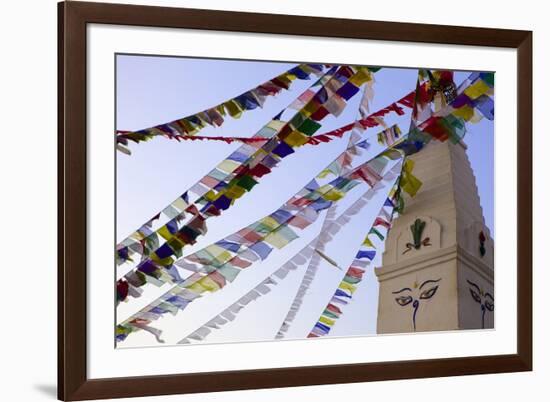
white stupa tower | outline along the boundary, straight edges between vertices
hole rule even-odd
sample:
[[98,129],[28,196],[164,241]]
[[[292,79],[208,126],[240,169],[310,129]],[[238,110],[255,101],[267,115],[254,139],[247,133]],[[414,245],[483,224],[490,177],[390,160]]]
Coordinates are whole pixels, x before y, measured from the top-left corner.
[[379,298],[377,333],[398,333],[466,329],[493,328],[494,295],[493,291],[494,269],[493,239],[484,221],[474,175],[466,154],[466,144],[433,141],[420,152],[410,157],[415,161],[414,174],[424,183],[414,199],[405,194],[405,208],[402,214],[396,218],[387,239],[382,266],[375,271],[379,281]]

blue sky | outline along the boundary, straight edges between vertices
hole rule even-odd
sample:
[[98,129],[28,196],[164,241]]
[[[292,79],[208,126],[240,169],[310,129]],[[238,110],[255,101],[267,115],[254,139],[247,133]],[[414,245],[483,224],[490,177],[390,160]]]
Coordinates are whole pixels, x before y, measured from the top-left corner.
[[[227,100],[268,80],[295,65],[290,63],[199,59],[190,58],[117,55],[116,116],[116,129],[136,130],[190,115]],[[204,176],[221,160],[231,153],[239,145],[208,141],[179,142],[157,138],[148,142],[130,146],[132,157],[117,152],[117,243]],[[302,147],[294,154],[287,158],[250,193],[220,217],[209,220],[209,232],[198,244],[184,251],[185,256],[272,212],[305,184],[346,147],[347,137],[319,146]],[[173,339],[180,339],[207,321],[252,288],[273,271],[293,252],[306,245],[320,227],[314,225],[304,236],[261,264],[250,267],[233,283],[220,291],[194,303],[184,312],[158,323],[169,332],[174,333]],[[207,340],[217,342],[272,339],[294,296],[305,265],[276,286],[271,293],[254,302],[241,312],[236,320],[211,334]],[[475,125],[468,125],[467,152],[475,175],[486,223],[493,234],[493,148],[493,123],[485,120]],[[228,118],[221,128],[204,128],[200,135],[251,136],[313,82],[295,80],[291,89],[267,100],[264,108],[246,112],[240,119]],[[376,325],[377,282],[371,271],[354,296],[354,300],[331,332],[335,336],[374,334]],[[289,332],[289,337],[304,337],[315,322],[338,283],[341,273],[328,265],[322,266],[294,327]],[[371,106],[373,112],[389,104],[415,88],[417,69],[385,68],[376,73],[375,96]],[[349,245],[361,242],[366,225],[374,219],[386,191],[381,191],[356,220],[326,250],[344,266],[354,252]],[[360,96],[356,94],[340,117],[326,117],[319,133],[336,128],[355,120]],[[155,345],[149,334],[136,334],[128,338],[128,346]],[[398,123],[404,132],[408,129],[409,113],[402,117],[386,118],[388,124]],[[340,212],[367,189],[363,188],[349,194],[339,208]],[[151,301],[160,294],[154,290],[141,297],[139,303]],[[457,72],[454,79],[460,83],[469,73]],[[124,305],[121,313],[136,309],[134,305]],[[379,129],[373,128],[366,136],[373,136]]]

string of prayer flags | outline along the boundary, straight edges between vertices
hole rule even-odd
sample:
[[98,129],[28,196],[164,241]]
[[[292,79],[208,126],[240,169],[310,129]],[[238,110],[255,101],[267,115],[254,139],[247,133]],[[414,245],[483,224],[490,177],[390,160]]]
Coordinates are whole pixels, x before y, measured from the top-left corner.
[[[310,208],[315,212],[313,222],[317,217],[318,213],[344,197],[347,192],[357,185],[360,181],[354,180],[341,181],[344,177],[338,177],[329,183],[313,190],[306,190],[306,195],[298,197],[292,197],[287,204],[287,217],[285,223],[280,223],[274,218],[262,220],[246,228],[247,232],[243,240],[243,244],[258,255],[262,259],[267,258],[271,251],[271,246],[281,248],[298,237],[287,225],[292,225],[295,218],[302,219],[299,226],[306,227],[308,223],[301,214],[294,210],[297,205],[301,209]],[[139,288],[148,282],[160,286],[167,282],[174,283],[174,275],[170,275],[169,271],[175,261],[173,255],[205,230],[204,217],[198,213],[191,221],[176,232],[170,240],[150,254],[150,258],[143,259],[137,266],[137,271],[145,276],[146,280],[134,281],[133,286]],[[190,258],[197,258],[203,266],[216,266],[220,263],[227,264],[231,255],[228,250],[219,247],[224,253],[213,253],[210,249],[206,251],[206,255],[194,255]],[[375,173],[381,178],[376,170],[381,166],[376,158],[363,164],[358,169],[366,168]],[[132,271],[124,276],[126,281],[130,281],[134,272]],[[253,245],[246,244],[244,240],[254,238]],[[140,297],[135,292],[126,296]],[[285,206],[275,212],[280,215]],[[375,185],[371,180],[370,185]],[[199,221],[200,225],[194,223]],[[220,262],[221,254],[223,258]],[[124,282],[124,278],[119,281]]]
[[[169,278],[173,281],[177,276],[173,269],[171,256],[161,251],[159,255],[155,253],[154,263],[149,261],[141,267],[143,269],[138,273],[131,272],[135,284],[130,283],[130,276],[128,280],[127,294],[131,294],[137,292],[134,285],[139,286],[144,282],[157,284],[162,282],[165,278]],[[182,289],[189,290],[191,295],[199,295],[204,292],[208,292],[215,291],[226,285],[228,279],[233,280],[235,278],[234,271],[228,270],[232,274],[226,273],[227,277],[223,274],[223,264],[219,270],[214,270],[206,275],[197,274],[198,276],[193,275],[184,281],[183,288],[176,286],[176,292]],[[131,320],[120,325],[132,325],[131,322],[136,323],[135,328],[148,324],[150,320],[167,312],[173,313],[179,311],[168,305],[160,305],[167,302],[163,301],[153,306],[154,310],[144,310],[140,312],[141,317],[135,317]],[[329,207],[334,202],[324,198],[325,193],[329,198],[338,197],[339,192],[333,192],[334,189],[339,190],[335,185],[331,188],[325,188],[320,192],[324,193],[310,198],[300,206],[310,208],[316,213]],[[205,231],[204,218],[198,214],[195,217],[194,225],[185,228],[185,235],[190,237],[194,235],[195,237]],[[119,294],[123,297],[126,292],[126,286],[122,283]],[[345,290],[354,289],[344,284]],[[170,292],[170,297],[175,296]],[[163,249],[163,251],[169,252],[169,250]],[[185,303],[177,303],[182,306]],[[205,213],[210,210],[206,208]],[[124,333],[127,329],[120,331]],[[218,260],[215,264],[219,264]],[[340,292],[345,293],[341,289]]]
[[[369,241],[363,241],[354,259],[344,274],[332,296],[308,335],[308,338],[322,337],[329,334],[332,328],[343,313],[341,306],[349,304],[358,285],[363,279],[365,269],[373,260],[376,255],[376,251],[374,245]],[[383,218],[388,214],[385,210],[387,204],[384,204],[381,209],[370,230],[369,235],[382,221],[386,234],[390,230],[393,217],[393,208],[388,222]],[[396,189],[400,183],[397,179],[392,189]],[[384,237],[380,232],[379,236],[383,242]]]
[[[440,140],[444,140],[450,137],[454,143],[463,136],[465,131],[460,119],[456,119],[450,114],[446,116],[433,116],[421,125],[421,128],[427,132],[431,136],[437,136]],[[130,254],[147,250],[155,247],[158,242],[154,239],[150,238],[145,242],[132,242],[132,247],[124,248],[120,248],[117,257],[118,262],[126,261],[131,258]],[[404,190],[410,194],[414,194],[419,190],[421,183],[408,171],[404,176],[403,186]],[[207,207],[205,211],[207,215],[212,212],[218,216],[220,209],[229,208],[231,202],[228,197],[223,197],[215,204]],[[356,173],[368,181],[372,181],[376,176],[372,177],[368,169],[365,171],[360,171]],[[230,195],[237,198],[243,194],[247,190],[237,186]],[[175,222],[169,222],[164,229],[165,236],[169,233],[173,232]],[[422,142],[414,142],[413,151],[416,152],[420,149]],[[441,127],[446,130],[444,135],[439,135],[439,131],[432,127]],[[337,166],[333,165],[327,170],[338,172]],[[195,236],[186,236],[188,240],[194,241]],[[469,86],[462,85],[461,88],[469,89]],[[412,143],[408,141],[405,145],[410,147]],[[482,78],[475,77],[472,82]],[[404,149],[402,145],[395,148]],[[248,183],[246,178],[242,183]],[[409,107],[410,103],[405,102]],[[260,169],[256,167],[256,172]],[[248,182],[251,186],[253,182]],[[452,111],[453,105],[450,105]],[[263,175],[265,171],[259,174]],[[178,251],[178,247],[176,247],[176,252]],[[459,135],[455,135],[458,131]],[[194,234],[192,230],[190,234]],[[444,124],[439,123],[444,121]],[[240,188],[242,190],[236,191]]]
[[[147,324],[168,312],[174,314],[183,309],[194,299],[201,296],[205,293],[209,293],[217,291],[236,278],[239,271],[234,272],[230,278],[226,278],[222,269],[228,266],[232,268],[231,264],[232,258],[220,266],[215,259],[228,250],[220,246],[218,241],[218,251],[209,246],[209,250],[201,250],[193,255],[186,257],[187,262],[183,264],[175,263],[183,268],[194,270],[195,273],[181,283],[177,283],[169,292],[117,326],[117,341],[123,341],[131,333],[143,328],[134,325],[135,320],[142,320],[147,317]],[[247,250],[252,251],[252,256],[250,252],[247,257],[251,256],[253,260],[267,258],[272,249],[261,240],[268,236],[271,232],[285,224],[281,223],[277,226],[268,219],[263,219],[257,222],[223,240],[223,245],[242,238],[242,247],[238,250]],[[170,298],[179,294],[182,289],[192,293],[193,299],[186,299],[185,303],[179,305],[167,310],[166,305],[170,305]],[[189,261],[201,263],[200,267],[193,266]],[[243,253],[239,253],[240,258],[246,258]],[[227,260],[230,256],[224,256],[223,260]],[[285,219],[289,221],[291,214]],[[221,253],[219,249],[224,249]],[[159,307],[161,304],[165,308]]]
[[[339,229],[349,222],[353,216],[358,215],[374,196],[380,187],[376,186],[370,188],[358,199],[353,203],[339,216],[335,220],[335,209],[329,209],[315,247],[316,250],[324,251],[326,246],[338,232]],[[281,339],[285,337],[285,333],[287,332],[303,304],[303,300],[311,284],[317,273],[321,261],[321,257],[319,253],[315,253],[312,257],[305,272],[297,292],[285,317],[276,335],[275,339]],[[395,180],[397,173],[402,168],[399,162],[394,167],[384,174],[382,179],[385,181]],[[334,298],[336,303],[346,304],[346,302],[339,297],[339,292]],[[341,291],[346,297],[347,293]],[[337,228],[336,232],[333,228]]]
[[[117,252],[116,256],[117,264],[120,265],[127,261],[132,261],[132,256],[135,254],[143,255],[148,250],[156,249],[160,243],[159,235],[165,239],[170,238],[178,230],[180,222],[185,218],[185,213],[189,205],[188,193],[186,192],[179,197],[134,232],[127,238],[117,245]],[[155,231],[151,230],[155,221],[159,220],[163,216],[170,220]]]
[[[293,132],[284,140],[292,146],[298,146],[301,140],[295,138],[307,138],[307,144],[317,144],[330,141],[330,138],[339,138],[345,133],[355,128],[359,129],[361,132],[368,128],[375,127],[380,124],[379,118],[393,112],[401,116],[404,112],[399,105],[411,108],[413,104],[411,100],[415,93],[414,91],[395,102],[355,122],[323,134],[309,137],[296,131]],[[257,149],[246,143],[221,162],[208,174],[188,190],[200,198],[211,190],[217,190],[227,187],[234,173],[239,171],[240,166],[249,160],[252,155]],[[138,253],[145,256],[159,245],[155,240],[158,236],[152,235],[147,247],[143,246],[142,235],[137,236],[131,235],[117,245],[118,252],[117,264],[119,265],[132,260],[130,254]],[[285,123],[278,120],[272,120],[259,130],[256,136],[248,139],[258,143],[264,143],[284,128]],[[277,164],[277,160],[270,161],[272,157],[267,154],[262,161],[250,169],[250,174],[259,178],[271,172],[271,168]],[[173,210],[185,210],[185,205],[181,205],[180,197],[162,211],[160,215],[168,215],[168,209],[176,223],[180,224],[184,218],[183,214],[173,216]],[[229,199],[236,199],[244,195],[245,190],[238,187],[229,190]],[[220,211],[216,206],[210,205],[202,212],[204,216],[219,215]],[[367,140],[358,141],[356,146],[363,149],[367,149],[369,145]],[[229,202],[225,198],[218,202],[223,207],[228,207]],[[328,74],[318,80],[321,84],[332,75]],[[188,191],[186,192],[184,202],[189,203]],[[309,89],[305,92],[315,93]],[[314,95],[308,95],[309,100]],[[355,147],[350,149],[350,152],[354,151]],[[136,238],[142,241],[136,243]],[[184,137],[188,139],[195,137]]]
[[224,325],[234,320],[240,311],[252,302],[272,291],[270,285],[277,285],[277,280],[284,280],[290,272],[296,270],[303,261],[311,258],[316,240],[315,239],[291,257],[275,271],[251,290],[246,293],[235,302],[197,329],[179,341],[178,344],[188,344],[193,340],[198,341],[202,341],[210,334],[213,329],[219,329]]
[[128,145],[128,140],[137,143],[150,140],[156,136],[161,136],[171,139],[179,140],[183,137],[196,135],[200,130],[207,126],[220,127],[224,122],[224,117],[228,115],[234,118],[238,118],[246,111],[262,107],[267,97],[273,96],[284,90],[288,90],[293,80],[311,80],[311,75],[320,76],[323,72],[326,66],[315,64],[300,64],[270,80],[244,93],[213,107],[192,115],[166,123],[145,129],[130,132],[121,130],[117,134],[117,143],[123,152],[130,153],[123,145]]
[[493,121],[494,117],[494,102],[492,98],[494,89],[494,73],[490,72],[483,72],[479,73],[472,73],[464,83],[457,90],[458,94],[449,105],[452,107],[452,114],[457,117],[461,118],[467,122],[477,122],[483,117]]
[[[194,202],[206,204],[209,199],[215,200],[216,192],[227,187],[232,178],[239,172],[243,173],[242,165],[250,160],[253,155],[257,152],[257,148],[248,144],[244,144],[223,160],[210,172],[197,183],[162,211],[155,216],[154,220],[161,220],[167,210],[191,208],[187,206],[190,202],[189,193],[195,194],[199,199]],[[136,253],[141,254],[142,258],[146,257],[154,250],[159,247],[159,231],[163,227],[154,231],[148,229],[148,239],[143,239],[141,234],[132,234],[116,246],[120,251],[117,256],[117,264],[120,265],[128,261],[132,262],[131,255]],[[220,216],[222,208],[229,208],[232,199],[236,199],[244,195],[247,190],[238,185],[228,190],[229,196],[217,201],[217,205],[207,205],[201,212],[203,217]],[[254,138],[269,139],[276,135],[287,123],[277,120],[272,120],[259,130]],[[262,162],[251,169],[249,173],[259,178],[271,171],[271,167],[276,166],[277,160],[270,163],[267,155]],[[332,79],[338,68],[333,67],[320,78],[314,85],[318,84],[322,86]],[[192,245],[196,238],[194,230],[188,229],[184,241]],[[185,215],[183,212],[172,217],[180,230]],[[137,231],[143,231],[143,227],[152,228],[152,223],[148,222]],[[193,215],[199,214],[197,207],[193,205]],[[185,200],[186,206],[180,203]],[[136,238],[142,243],[136,243]]]
[[[136,319],[144,319],[144,315],[151,322],[154,317],[158,318],[167,312],[175,314],[183,308],[179,305],[169,309],[165,308],[159,308],[159,304],[170,305],[169,298],[180,293],[182,289],[189,291],[196,298],[217,291],[236,278],[241,268],[237,265],[231,264],[236,257],[245,261],[249,258],[254,261],[267,258],[272,249],[266,242],[267,239],[290,223],[300,210],[314,209],[315,220],[318,216],[318,212],[331,206],[333,202],[325,202],[323,196],[338,184],[339,177],[328,185],[310,190],[307,196],[308,202],[302,205],[297,213],[294,206],[287,203],[290,208],[283,213],[284,207],[280,208],[268,217],[264,218],[215,244],[186,257],[183,264],[176,260],[176,266],[194,271],[192,275],[184,280],[175,281],[173,277],[159,275],[160,266],[156,270],[144,272],[145,275],[150,275],[158,281],[153,283],[159,285],[166,282],[175,283],[172,289],[155,301],[119,325],[121,333],[117,337],[118,342],[124,340],[128,334],[139,329],[131,323]],[[282,236],[284,244],[276,243],[282,247],[295,239],[294,232],[286,228],[283,232]],[[239,243],[242,245],[234,255],[229,251],[228,243]],[[355,186],[350,185],[346,187],[344,191],[348,191]],[[183,305],[185,307],[193,300],[189,300]],[[192,262],[198,262],[201,266],[195,266]],[[134,286],[140,286],[138,282]]]
[[[238,168],[231,172],[232,176],[231,180],[222,186],[217,185],[216,188],[206,192],[197,202],[203,206],[202,213],[213,207],[218,216],[221,211],[229,209],[232,204],[246,192],[250,191],[257,182],[252,175],[252,167],[263,163],[268,158],[268,167],[264,163],[264,168],[261,174],[262,176],[268,173],[280,160],[294,152],[293,146],[285,142],[285,138],[294,131],[297,130],[303,134],[309,136],[321,125],[310,120],[301,119],[296,120],[296,117],[302,116],[299,111],[275,136],[264,144],[245,162]],[[312,99],[311,102],[315,100],[318,94],[330,86],[332,90],[346,83],[348,72],[353,70],[346,65],[337,69],[333,77],[335,79],[330,79]],[[335,94],[333,95],[327,95],[327,101],[339,95]],[[172,262],[168,260],[166,266]],[[167,248],[167,254],[171,253]],[[292,122],[297,126],[293,127]],[[333,83],[338,81],[338,85]]]

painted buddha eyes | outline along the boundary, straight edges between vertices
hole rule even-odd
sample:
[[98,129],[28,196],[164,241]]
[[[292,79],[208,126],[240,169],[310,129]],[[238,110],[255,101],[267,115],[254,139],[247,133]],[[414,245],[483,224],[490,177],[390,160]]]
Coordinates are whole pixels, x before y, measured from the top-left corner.
[[494,311],[494,300],[492,295],[488,293],[486,293],[486,297],[485,306],[488,311]]
[[470,292],[472,297],[477,303],[481,303],[481,299],[480,296],[475,290],[471,289],[470,288]]
[[395,299],[397,303],[401,306],[405,306],[409,304],[413,301],[413,298],[410,296],[400,296]]
[[[489,293],[485,292],[485,293],[481,290],[479,286],[472,282],[468,280],[466,281],[470,286],[470,293],[472,297],[476,302],[485,306],[489,312],[494,310],[494,301],[493,296]],[[483,295],[485,298],[485,302],[483,302],[481,296]]]
[[484,291],[476,284],[468,280],[466,280],[470,286],[469,290],[471,295],[475,302],[479,304],[481,309],[481,328],[484,329],[485,327],[485,317],[486,311],[494,312],[494,300],[493,296],[489,293]]
[[429,299],[435,295],[439,286],[438,285],[424,291],[420,294],[420,299]]
[[419,285],[415,280],[414,287],[414,293],[418,295],[418,297],[412,295],[413,289],[406,287],[391,293],[396,295],[395,300],[397,304],[403,307],[412,303],[412,322],[414,331],[416,331],[416,317],[420,304],[420,300],[424,300],[431,299],[436,293],[439,286],[438,284],[441,280],[441,278],[436,280],[427,280]]
[[[436,293],[438,289],[439,285],[437,283],[441,280],[440,279],[436,280],[428,280],[424,282],[419,286],[415,283],[415,288],[419,288],[420,293],[418,299],[426,300],[432,298]],[[410,295],[405,294],[397,297],[396,296],[395,301],[401,306],[406,306],[414,301],[414,298]],[[407,287],[391,293],[396,294],[396,295],[405,292],[412,292],[413,290]],[[430,288],[425,288],[431,284],[436,284]]]

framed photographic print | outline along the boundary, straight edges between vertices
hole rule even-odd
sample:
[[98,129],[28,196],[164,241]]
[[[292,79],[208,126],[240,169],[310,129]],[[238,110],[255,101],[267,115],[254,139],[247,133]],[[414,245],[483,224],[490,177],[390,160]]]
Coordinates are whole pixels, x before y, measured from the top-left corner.
[[59,399],[77,400],[458,375],[531,370],[532,88],[531,32],[481,28],[458,27],[96,3],[63,2],[59,10]]

